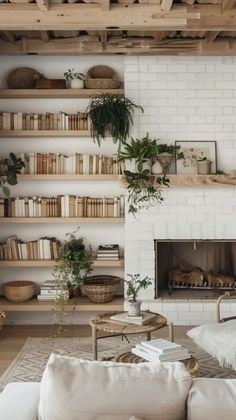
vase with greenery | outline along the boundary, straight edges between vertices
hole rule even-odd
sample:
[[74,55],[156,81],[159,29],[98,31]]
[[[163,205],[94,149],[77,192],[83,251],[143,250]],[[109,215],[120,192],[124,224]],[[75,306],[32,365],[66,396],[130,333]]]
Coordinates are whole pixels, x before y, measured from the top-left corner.
[[69,86],[72,88],[83,88],[84,86],[84,82],[85,76],[83,73],[77,72],[76,72],[73,67],[72,69],[68,69],[65,73],[64,71],[64,76],[67,82],[69,82]]
[[8,158],[6,158],[0,159],[0,189],[6,197],[10,197],[10,191],[9,186],[13,186],[17,184],[18,183],[17,179],[17,175],[21,173],[21,169],[25,167],[25,163],[18,157],[13,153],[10,153]]
[[147,276],[143,278],[141,278],[139,274],[128,274],[129,280],[125,279],[125,282],[127,286],[126,293],[128,305],[128,315],[131,316],[139,316],[140,314],[141,301],[137,299],[140,290],[143,289],[148,289],[146,288],[152,284],[152,283],[151,279]]
[[62,331],[63,318],[65,314],[65,305],[69,297],[75,297],[79,295],[79,292],[84,283],[84,279],[92,272],[93,256],[92,246],[88,245],[86,246],[84,238],[78,235],[78,229],[74,232],[66,234],[67,238],[63,245],[56,264],[52,273],[57,287],[57,296],[55,301],[54,316],[55,322],[58,327],[58,332]]
[[157,160],[159,161],[163,168],[164,174],[168,173],[169,169],[174,158],[175,156],[176,158],[177,159],[184,159],[184,154],[181,150],[181,145],[177,145],[159,144],[157,147]]
[[124,170],[125,183],[128,191],[128,201],[129,207],[128,212],[134,215],[143,207],[148,207],[153,206],[163,201],[162,190],[162,186],[168,186],[169,182],[165,176],[151,176],[151,164],[146,166],[147,161],[152,161],[157,156],[158,150],[157,139],[150,139],[148,133],[146,136],[140,139],[131,139],[129,143],[123,143],[121,149],[118,153],[117,162],[125,162],[134,160],[134,165],[132,170]]
[[135,109],[141,110],[143,113],[143,109],[141,106],[137,105],[129,99],[125,97],[120,97],[116,95],[106,93],[91,99],[88,105],[86,112],[87,112],[91,122],[91,130],[92,136],[100,146],[102,140],[109,135],[111,136],[114,142],[120,144],[128,139],[131,127],[133,123],[133,117]]

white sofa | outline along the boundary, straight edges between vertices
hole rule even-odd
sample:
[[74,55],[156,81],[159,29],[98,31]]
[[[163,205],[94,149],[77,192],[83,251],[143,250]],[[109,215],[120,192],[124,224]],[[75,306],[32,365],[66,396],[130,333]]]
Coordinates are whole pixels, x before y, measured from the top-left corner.
[[107,362],[90,362],[77,359],[51,355],[43,376],[41,383],[9,383],[0,395],[0,420],[142,420],[223,420],[236,420],[236,379],[210,379],[204,378],[192,379],[182,363],[146,363],[135,365]]

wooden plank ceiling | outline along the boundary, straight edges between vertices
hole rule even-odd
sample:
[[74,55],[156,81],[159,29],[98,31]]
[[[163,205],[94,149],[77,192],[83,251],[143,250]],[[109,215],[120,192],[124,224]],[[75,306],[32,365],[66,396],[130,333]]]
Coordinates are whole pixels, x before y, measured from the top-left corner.
[[183,55],[236,55],[236,0],[91,0],[0,0],[0,54],[66,54],[70,55],[89,54],[110,54]]

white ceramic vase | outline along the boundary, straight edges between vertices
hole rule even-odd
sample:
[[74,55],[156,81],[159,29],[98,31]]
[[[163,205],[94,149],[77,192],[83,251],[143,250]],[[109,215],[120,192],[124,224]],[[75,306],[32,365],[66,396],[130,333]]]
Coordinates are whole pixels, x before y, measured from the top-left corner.
[[141,310],[141,301],[139,300],[135,300],[137,301],[128,301],[128,316],[135,317],[140,316]]
[[72,79],[70,83],[70,87],[73,89],[80,89],[84,88],[84,81],[80,79],[76,78],[78,79],[74,78],[76,79]]
[[160,175],[163,174],[163,168],[161,164],[157,159],[156,162],[153,163],[152,168],[151,170],[152,174],[156,175]]

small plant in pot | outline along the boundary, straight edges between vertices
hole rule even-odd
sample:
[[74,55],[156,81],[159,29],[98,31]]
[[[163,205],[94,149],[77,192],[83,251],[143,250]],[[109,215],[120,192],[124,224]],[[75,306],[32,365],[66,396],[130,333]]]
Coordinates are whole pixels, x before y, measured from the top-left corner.
[[174,158],[176,155],[176,159],[182,159],[184,158],[184,154],[181,150],[181,146],[163,144],[159,144],[157,147],[157,159],[160,163],[162,165],[164,174],[167,174]]
[[57,262],[52,273],[58,289],[56,301],[55,300],[54,316],[55,322],[58,326],[58,332],[64,330],[59,326],[61,326],[65,312],[65,305],[69,297],[71,298],[79,296],[80,290],[84,283],[84,279],[92,272],[93,256],[93,252],[91,246],[85,244],[85,239],[78,235],[78,230],[75,231],[66,235],[67,239],[63,245]]
[[21,173],[21,169],[25,167],[25,163],[18,157],[13,153],[10,153],[8,158],[6,158],[0,159],[0,189],[6,197],[10,197],[10,190],[7,184],[11,186],[16,185],[17,183],[17,175]]
[[125,279],[125,282],[127,286],[126,293],[128,305],[128,315],[132,317],[133,316],[140,316],[141,300],[138,300],[138,294],[141,289],[148,289],[146,288],[152,284],[152,283],[151,279],[147,276],[141,279],[139,274],[128,274],[129,280]]
[[64,71],[64,76],[67,82],[69,82],[70,89],[71,88],[75,88],[80,89],[84,88],[84,82],[85,76],[83,73],[77,72],[74,71],[74,68],[70,69],[68,69],[65,73]]
[[129,137],[130,129],[133,123],[133,116],[135,109],[143,111],[142,107],[137,105],[129,99],[125,97],[121,97],[107,93],[91,99],[86,110],[86,111],[91,122],[91,131],[93,139],[100,145],[102,140],[104,140],[109,134],[112,138],[114,143],[118,143],[119,146],[123,142]]
[[211,164],[212,162],[205,156],[201,156],[197,158],[197,173],[200,175],[206,175],[211,173]]

